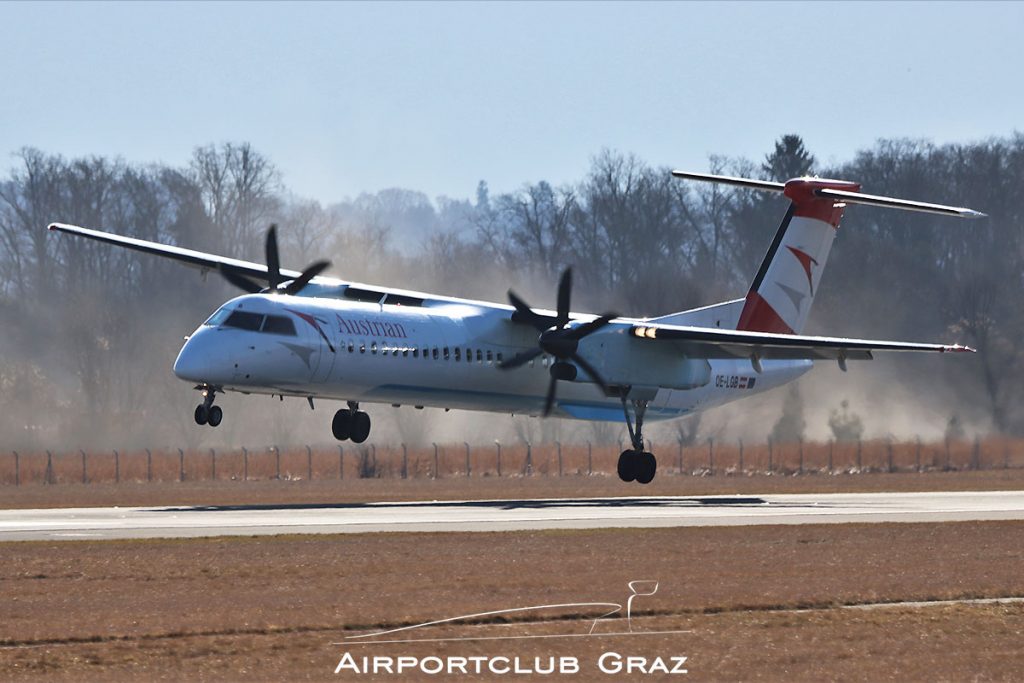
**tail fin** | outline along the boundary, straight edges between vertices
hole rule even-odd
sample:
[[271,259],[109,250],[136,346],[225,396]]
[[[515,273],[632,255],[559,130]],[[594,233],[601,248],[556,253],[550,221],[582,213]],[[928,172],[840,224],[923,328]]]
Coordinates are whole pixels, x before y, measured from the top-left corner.
[[798,333],[803,330],[843,212],[846,205],[831,198],[819,198],[814,194],[816,190],[828,188],[853,192],[859,191],[860,186],[854,183],[813,179],[796,179],[785,183],[783,192],[792,202],[750,287],[737,326],[738,330],[791,334]]
[[673,171],[675,177],[723,183],[752,189],[781,192],[791,200],[791,204],[749,289],[737,325],[738,330],[785,334],[797,334],[803,330],[842,215],[847,204],[864,204],[972,218],[985,216],[970,209],[896,199],[860,193],[860,185],[854,182],[813,178],[799,178],[783,183]]

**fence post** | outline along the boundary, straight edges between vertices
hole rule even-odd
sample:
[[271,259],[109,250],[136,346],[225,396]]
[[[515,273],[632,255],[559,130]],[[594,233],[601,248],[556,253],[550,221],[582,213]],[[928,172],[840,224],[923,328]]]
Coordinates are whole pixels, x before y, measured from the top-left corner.
[[713,442],[713,438],[709,438],[708,441],[709,470],[712,475],[714,475],[714,465]]
[[768,472],[770,475],[773,471],[773,448],[774,446],[773,441],[770,437],[768,440],[768,446],[769,450],[768,457]]
[[147,482],[152,482],[152,454],[150,449],[146,447],[147,459]]
[[12,451],[14,456],[15,466],[15,483],[16,487],[20,486],[20,457],[17,451]]
[[272,447],[275,453],[276,471],[276,479],[279,480],[281,479],[280,468],[280,449],[275,445]]
[[563,467],[562,450],[562,446],[560,441],[556,441],[558,462],[558,476],[561,477],[563,476]]
[[892,473],[894,470],[893,455],[893,448],[892,439],[890,438],[887,442],[887,468],[889,473]]
[[802,438],[798,440],[798,475],[801,475],[803,473],[804,463],[804,449],[803,451],[804,443]]
[[407,479],[408,473],[408,461],[407,444],[401,443],[403,455],[401,477],[403,479]]
[[829,442],[828,459],[828,472],[831,474],[833,471],[833,455],[835,440],[831,439]]
[[52,484],[52,472],[53,474],[52,465],[52,454],[50,450],[47,450],[47,463],[45,475],[44,484]]
[[84,484],[88,483],[87,480],[87,469],[86,454],[84,450],[80,449],[81,458],[82,464],[82,483]]
[[1008,469],[1009,465],[1009,450],[1010,450],[1008,441],[1004,440],[1003,457],[1003,469]]
[[501,455],[501,445],[499,441],[495,440],[496,447],[497,453],[496,459],[497,469],[497,476],[500,477],[502,476]]
[[306,444],[307,456],[307,480],[311,482],[313,477],[312,468],[312,455],[310,446]]
[[432,478],[437,480],[438,476],[438,445],[432,442],[434,450],[434,454]]
[[243,481],[248,481],[248,451],[246,447],[242,447],[243,455]]
[[946,457],[945,468],[947,471],[951,469],[951,461],[950,444],[950,440],[948,435],[945,440],[945,453]]
[[114,452],[115,460],[115,483],[119,484],[120,480],[119,454],[119,452],[115,448]]
[[677,461],[679,474],[683,474],[683,441],[680,439],[678,442],[678,446]]
[[179,482],[183,482],[185,477],[184,472],[184,458],[183,449],[179,448],[178,450],[179,454]]
[[344,470],[343,465],[344,449],[342,445],[338,445],[339,453],[339,480],[344,480]]
[[470,447],[469,442],[464,442],[465,449],[466,463],[465,461],[466,469],[466,477],[471,477]]
[[973,469],[977,470],[981,470],[980,455],[980,441],[977,435],[976,436],[972,453],[972,463]]
[[587,441],[588,451],[588,476],[592,475],[592,443],[589,441]]
[[210,450],[211,456],[211,480],[216,482],[216,458],[215,449],[211,448]]
[[916,438],[915,463],[916,472],[921,473],[921,439],[919,435]]
[[527,452],[525,461],[524,466],[524,476],[532,476],[532,444],[529,442],[526,443],[527,448]]
[[862,469],[862,441],[858,436],[856,456],[856,460],[858,472]]
[[743,441],[741,438],[739,441],[739,473],[743,474],[745,470],[744,465],[744,446]]

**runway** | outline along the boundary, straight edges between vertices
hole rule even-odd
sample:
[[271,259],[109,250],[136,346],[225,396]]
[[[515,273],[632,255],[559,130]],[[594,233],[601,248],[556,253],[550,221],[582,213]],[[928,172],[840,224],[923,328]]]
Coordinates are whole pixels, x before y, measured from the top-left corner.
[[182,538],[233,535],[318,534],[399,532],[475,532],[546,529],[571,529],[843,523],[932,522],[1024,519],[1024,491],[999,491],[995,492],[883,493],[689,497],[649,497],[376,503],[323,505],[270,505],[0,510],[0,541],[102,539]]

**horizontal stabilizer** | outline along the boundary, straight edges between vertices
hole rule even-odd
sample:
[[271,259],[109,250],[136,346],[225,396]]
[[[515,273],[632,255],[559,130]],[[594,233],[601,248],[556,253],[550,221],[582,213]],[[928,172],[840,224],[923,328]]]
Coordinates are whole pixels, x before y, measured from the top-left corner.
[[[815,196],[852,204],[858,204],[968,218],[980,218],[988,215],[965,207],[957,207],[867,194],[831,188],[820,188],[813,191]],[[673,170],[672,175],[679,178],[730,185],[763,191],[786,193],[787,183],[783,183],[719,175]],[[803,180],[819,180],[815,178],[807,178]]]

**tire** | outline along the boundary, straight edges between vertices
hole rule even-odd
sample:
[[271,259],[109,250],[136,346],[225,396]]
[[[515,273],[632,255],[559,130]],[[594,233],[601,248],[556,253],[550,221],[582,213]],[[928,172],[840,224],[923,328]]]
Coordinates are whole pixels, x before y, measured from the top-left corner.
[[637,476],[636,459],[636,452],[627,450],[621,453],[617,465],[617,471],[620,478],[623,482],[630,482],[636,480]]
[[194,417],[196,424],[201,425],[207,424],[209,417],[209,412],[204,404],[199,404],[196,408],[194,413]]
[[359,411],[352,416],[352,421],[350,437],[353,442],[358,443],[363,443],[369,436],[371,428],[371,423],[369,415],[365,412]]
[[646,452],[638,454],[637,460],[638,470],[636,479],[638,483],[644,484],[648,484],[655,478],[657,466],[657,461],[653,454]]
[[207,419],[207,424],[212,427],[216,427],[221,423],[223,416],[223,412],[220,406],[214,405],[209,409]]
[[346,409],[341,409],[336,412],[332,422],[332,430],[334,437],[340,441],[346,440],[350,438],[352,423],[352,413]]

